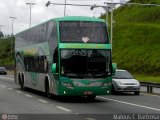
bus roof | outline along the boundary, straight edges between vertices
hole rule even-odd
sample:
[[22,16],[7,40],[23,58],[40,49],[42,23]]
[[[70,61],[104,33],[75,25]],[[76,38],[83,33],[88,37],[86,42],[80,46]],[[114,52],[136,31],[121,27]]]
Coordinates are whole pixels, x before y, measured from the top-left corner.
[[106,22],[102,19],[94,17],[80,16],[64,16],[66,17],[56,18],[57,21],[94,21],[97,22],[95,21],[100,22]]
[[88,21],[101,22],[106,22],[102,19],[94,17],[80,16],[64,16],[66,17],[54,18],[53,18],[49,20],[37,25],[27,29],[16,34],[17,35],[24,32],[37,26],[48,22],[51,21]]

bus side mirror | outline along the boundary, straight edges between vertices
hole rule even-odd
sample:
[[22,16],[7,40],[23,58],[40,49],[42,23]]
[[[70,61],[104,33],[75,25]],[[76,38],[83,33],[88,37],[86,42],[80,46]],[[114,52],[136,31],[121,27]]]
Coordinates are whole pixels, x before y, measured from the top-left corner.
[[52,66],[52,73],[56,73],[56,65],[57,67],[56,63],[53,63]]
[[117,64],[116,63],[112,63],[112,75],[116,75],[115,74],[117,68]]

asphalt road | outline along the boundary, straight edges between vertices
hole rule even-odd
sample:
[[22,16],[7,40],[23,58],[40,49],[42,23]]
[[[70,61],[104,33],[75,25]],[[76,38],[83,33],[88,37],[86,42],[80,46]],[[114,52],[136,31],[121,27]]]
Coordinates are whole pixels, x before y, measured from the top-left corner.
[[[133,115],[135,114],[138,116],[140,114],[159,114],[159,120],[160,118],[160,96],[146,94],[142,93],[138,96],[136,96],[132,93],[125,93],[116,95],[102,96],[97,96],[95,100],[93,101],[88,101],[86,98],[82,97],[59,97],[55,96],[51,99],[46,98],[44,94],[43,93],[32,90],[22,91],[19,86],[14,83],[13,76],[11,75],[4,76],[0,75],[0,114],[5,116],[4,113],[11,116],[7,116],[10,117],[15,117],[15,119],[21,120],[47,120],[55,118],[55,119],[62,120],[106,120],[107,117],[109,119],[107,120],[117,119],[119,119],[114,116],[118,114],[122,115],[126,114],[130,115],[127,120],[132,119]],[[3,118],[0,115],[0,120]],[[121,118],[121,120],[124,120],[124,118]],[[136,117],[138,119],[140,118]],[[153,119],[148,119],[151,120]]]

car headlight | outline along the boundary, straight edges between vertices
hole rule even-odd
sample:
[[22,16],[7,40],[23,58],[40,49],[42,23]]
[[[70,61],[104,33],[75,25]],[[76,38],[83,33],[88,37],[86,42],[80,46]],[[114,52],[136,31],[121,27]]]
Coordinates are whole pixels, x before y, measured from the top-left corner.
[[123,83],[119,81],[114,82],[118,85],[123,85]]
[[136,85],[140,85],[139,81],[136,81]]

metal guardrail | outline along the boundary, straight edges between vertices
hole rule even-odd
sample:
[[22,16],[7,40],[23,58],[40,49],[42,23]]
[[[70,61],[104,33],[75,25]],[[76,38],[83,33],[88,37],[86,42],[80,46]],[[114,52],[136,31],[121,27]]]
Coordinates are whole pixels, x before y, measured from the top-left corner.
[[152,93],[153,91],[153,87],[158,88],[160,88],[160,83],[156,83],[152,82],[154,83],[148,82],[140,82],[141,87],[142,86],[146,86],[147,88],[147,92],[148,92]]

